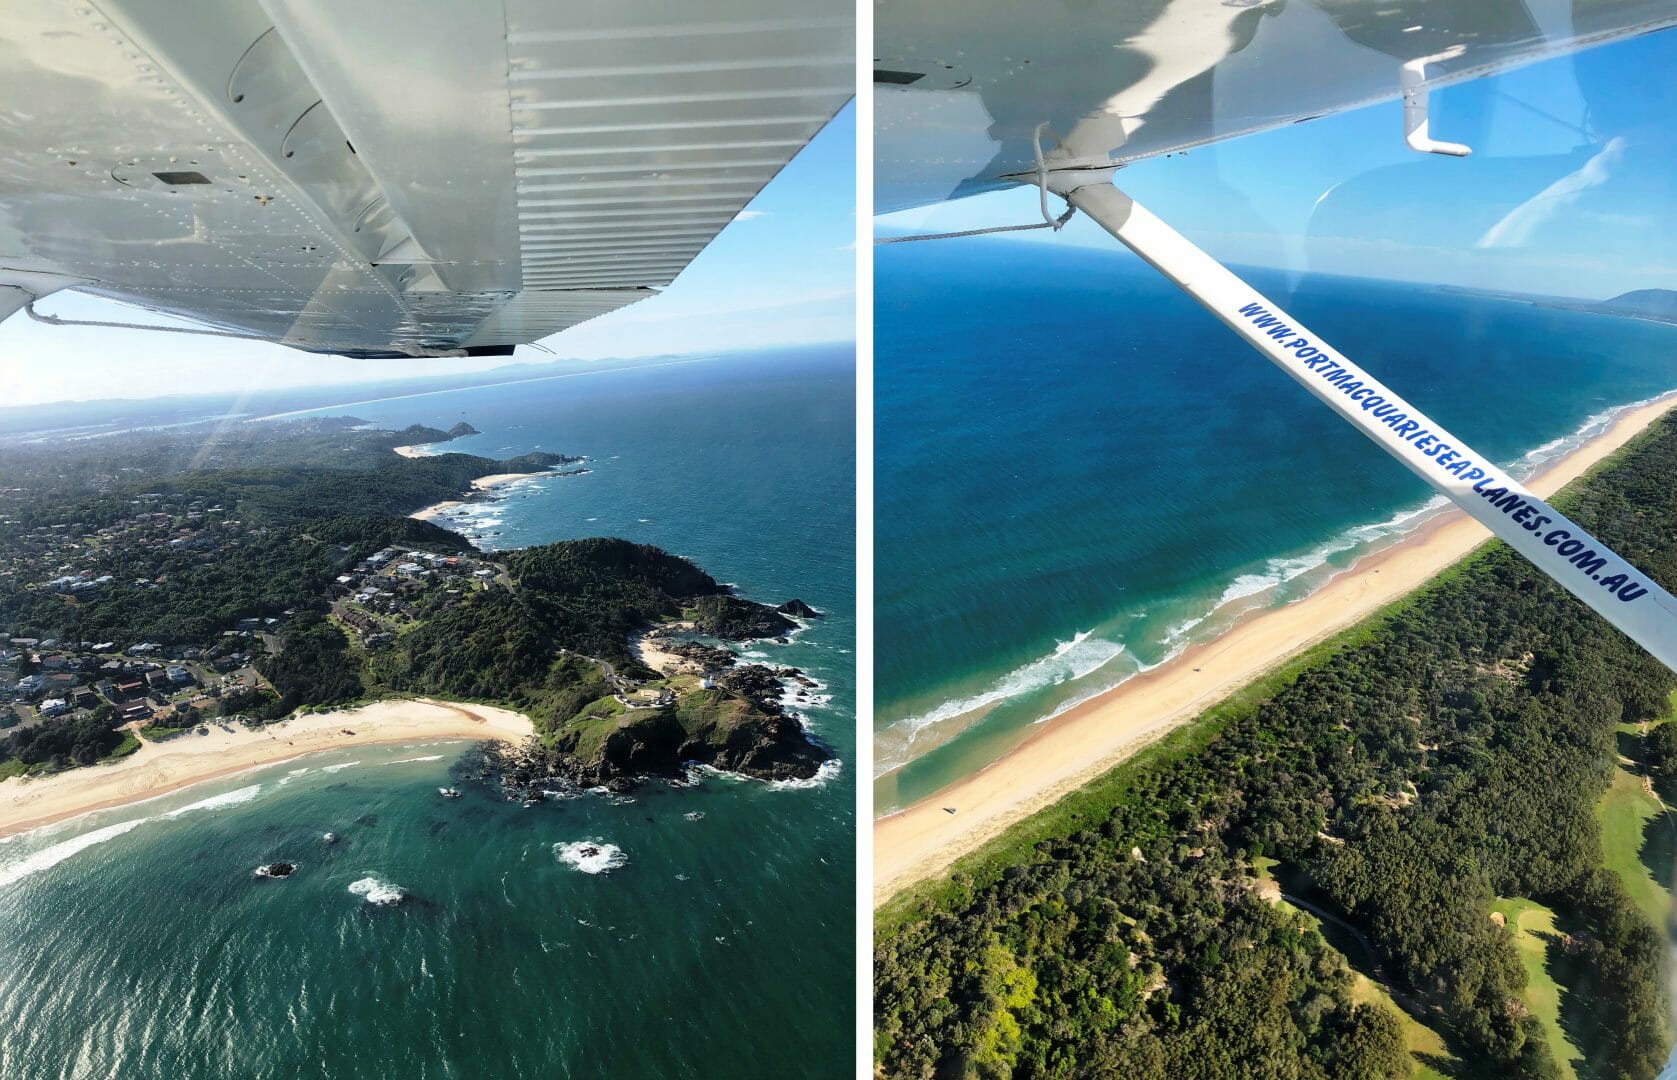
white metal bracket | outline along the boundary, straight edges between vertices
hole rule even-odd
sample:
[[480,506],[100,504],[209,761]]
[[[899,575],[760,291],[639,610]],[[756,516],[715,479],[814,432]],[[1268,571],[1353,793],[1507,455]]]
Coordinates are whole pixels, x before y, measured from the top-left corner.
[[1435,140],[1429,136],[1428,113],[1429,92],[1425,85],[1428,65],[1436,61],[1452,59],[1463,52],[1464,48],[1459,45],[1444,52],[1408,61],[1402,65],[1400,79],[1403,101],[1405,143],[1414,151],[1464,158],[1472,153],[1471,148],[1462,144]]

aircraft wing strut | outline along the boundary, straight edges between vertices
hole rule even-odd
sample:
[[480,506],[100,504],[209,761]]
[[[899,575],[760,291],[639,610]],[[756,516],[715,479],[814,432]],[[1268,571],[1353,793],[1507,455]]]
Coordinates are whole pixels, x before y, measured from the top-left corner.
[[1350,424],[1669,667],[1677,671],[1677,598],[1393,391],[1337,351],[1277,305],[1113,185],[1110,171],[1064,170],[1048,173],[1048,186],[1112,234]]

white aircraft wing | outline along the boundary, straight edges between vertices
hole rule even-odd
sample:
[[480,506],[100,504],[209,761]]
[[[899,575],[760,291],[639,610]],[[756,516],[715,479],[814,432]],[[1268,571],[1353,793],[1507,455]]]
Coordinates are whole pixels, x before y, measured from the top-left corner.
[[496,354],[636,301],[669,283],[853,94],[854,11],[840,0],[633,0],[567,4],[540,0],[41,0],[9,5],[0,35],[0,317],[57,288],[79,289],[312,351],[364,356]]
[[1677,4],[1667,0],[1477,0],[1450,4],[1426,0],[1048,0],[1032,6],[998,0],[897,0],[880,6],[876,28],[876,208],[887,211],[1036,181],[1112,234],[1378,445],[1676,671],[1677,599],[1315,335],[1286,312],[1112,185],[1115,169],[1123,164],[1402,95],[1405,101],[1405,137],[1415,148],[1459,157],[1470,148],[1432,139],[1426,125],[1426,89],[1677,23]]
[[1041,123],[1050,125],[1041,142],[1058,167],[1108,167],[1398,97],[1404,63],[1427,60],[1422,87],[1435,87],[1677,23],[1677,6],[1664,0],[1041,0],[891,0],[876,7],[876,212],[882,213],[1007,187],[1035,169],[1033,134]]

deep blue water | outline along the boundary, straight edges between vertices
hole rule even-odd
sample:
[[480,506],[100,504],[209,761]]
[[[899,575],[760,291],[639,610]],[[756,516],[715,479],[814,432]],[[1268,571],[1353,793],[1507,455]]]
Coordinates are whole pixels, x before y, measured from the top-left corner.
[[[876,253],[876,808],[880,813],[927,795],[1005,753],[1037,722],[1225,628],[1243,611],[1297,599],[1371,547],[1392,542],[1422,518],[1430,497],[1423,485],[1138,260],[1116,251],[1014,242],[968,240],[886,246]],[[1376,374],[1482,453],[1526,469],[1565,450],[1603,412],[1677,388],[1677,329],[1411,285],[1254,272],[1253,282],[1323,338]]]
[[[462,765],[468,744],[447,743],[317,755],[0,842],[0,1029],[0,1077],[141,1076],[197,1078],[848,1077],[854,1074],[854,367],[850,352],[829,347],[328,408],[396,426],[467,419],[484,433],[449,447],[503,457],[538,449],[590,455],[594,472],[522,485],[479,515],[499,548],[588,535],[619,535],[683,553],[748,596],[778,602],[796,594],[828,614],[788,645],[759,649],[820,679],[830,700],[807,711],[814,730],[844,761],[836,775],[811,785],[769,785],[713,775],[688,790],[647,784],[630,800],[592,795],[523,809],[495,799]],[[562,861],[566,843],[612,844],[627,862],[596,876]],[[253,880],[251,868],[276,858],[297,861],[298,873],[283,881]],[[402,889],[408,898],[394,907],[368,903],[369,881]],[[464,798],[440,801],[436,787],[455,782]]]

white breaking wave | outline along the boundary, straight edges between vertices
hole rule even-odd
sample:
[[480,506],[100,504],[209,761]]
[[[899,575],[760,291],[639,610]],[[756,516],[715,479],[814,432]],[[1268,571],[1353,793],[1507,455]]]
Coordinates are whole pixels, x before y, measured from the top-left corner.
[[58,864],[91,847],[125,834],[149,819],[139,818],[104,827],[45,848],[9,865],[0,865],[0,889]]
[[279,779],[278,785],[283,786],[288,784],[295,779],[311,771],[309,768],[305,767],[291,770],[283,777]]
[[977,694],[945,702],[926,712],[904,718],[889,725],[885,732],[895,733],[903,743],[904,760],[893,761],[881,760],[876,776],[905,764],[908,749],[919,732],[931,726],[1021,695],[1085,677],[1125,653],[1123,644],[1094,637],[1092,631],[1079,631],[1068,641],[1059,641],[1052,652],[1013,670]]
[[[1169,627],[1157,643],[1166,650],[1158,660],[1126,673],[1120,683],[1172,660],[1193,643],[1191,635],[1225,607],[1275,589],[1328,564],[1333,556],[1401,538],[1453,505],[1444,495],[1434,495],[1421,504],[1402,509],[1386,520],[1350,526],[1302,554],[1268,559],[1260,572],[1238,574],[1203,611]],[[1071,642],[1059,642],[1054,653],[1014,670],[979,694],[946,702],[924,713],[894,722],[876,736],[876,777],[888,774],[911,760],[914,737],[925,728],[1007,699],[1090,674],[1124,651],[1123,644],[1098,642],[1110,648],[1110,655],[1075,674],[1059,675],[1055,667],[1090,636],[1079,632]],[[1508,471],[1517,477],[1528,477],[1544,464],[1565,456],[1610,429],[1624,413],[1676,397],[1677,391],[1671,391],[1611,408],[1588,417],[1575,431],[1527,451]],[[1044,723],[1113,688],[1102,685],[1062,702],[1035,723]]]
[[1218,600],[1216,606],[1220,607],[1239,599],[1259,594],[1281,583],[1284,578],[1271,574],[1244,574],[1237,577],[1224,591]]
[[1532,471],[1537,467],[1565,455],[1584,443],[1606,432],[1624,414],[1669,398],[1672,391],[1611,408],[1590,416],[1573,433],[1550,441],[1527,452],[1511,471],[1518,475]]
[[617,846],[596,840],[554,844],[554,852],[559,861],[581,872],[593,875],[602,874],[621,867],[628,862],[627,855]]
[[420,762],[428,762],[442,760],[443,755],[427,755],[397,759],[389,763],[394,764]]
[[1449,500],[1439,494],[1419,505],[1403,509],[1384,521],[1351,526],[1301,555],[1275,557],[1266,561],[1262,572],[1238,575],[1207,610],[1169,628],[1157,643],[1167,648],[1167,659],[1173,657],[1188,645],[1191,633],[1228,605],[1284,585],[1305,574],[1323,567],[1333,556],[1407,533],[1424,520],[1449,506]]
[[370,875],[349,884],[347,888],[350,893],[362,897],[366,903],[382,906],[387,906],[400,903],[406,896],[405,891],[398,886]]
[[261,784],[255,784],[190,804],[167,812],[164,817],[174,818],[190,812],[205,810],[217,810],[250,802],[258,796],[261,790]]
[[360,760],[356,760],[322,767],[321,772],[334,773],[361,764]]
[[815,775],[810,778],[770,781],[766,784],[770,790],[803,790],[821,787],[840,775],[843,762],[836,758],[832,758],[820,765]]

